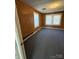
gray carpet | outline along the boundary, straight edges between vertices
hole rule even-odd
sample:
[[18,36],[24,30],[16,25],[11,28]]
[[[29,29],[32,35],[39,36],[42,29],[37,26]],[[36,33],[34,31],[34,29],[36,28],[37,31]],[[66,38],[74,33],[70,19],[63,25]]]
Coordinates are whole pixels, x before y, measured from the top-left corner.
[[47,29],[43,28],[42,30],[38,32],[26,41],[24,43],[25,49],[27,56],[28,59],[64,59],[64,31],[63,30],[53,29],[54,30],[50,29]]

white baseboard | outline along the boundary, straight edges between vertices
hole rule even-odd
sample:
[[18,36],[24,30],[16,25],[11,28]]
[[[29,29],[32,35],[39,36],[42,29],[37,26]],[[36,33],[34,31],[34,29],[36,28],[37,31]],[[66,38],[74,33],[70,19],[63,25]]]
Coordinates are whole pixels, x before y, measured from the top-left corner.
[[23,40],[22,44],[28,39],[38,32],[40,30],[41,30],[42,27],[39,28],[30,35]]
[[43,28],[52,29],[64,30],[65,29],[58,28],[46,27],[41,27],[39,28],[26,38],[23,40],[22,44],[31,37],[35,34],[40,30]]

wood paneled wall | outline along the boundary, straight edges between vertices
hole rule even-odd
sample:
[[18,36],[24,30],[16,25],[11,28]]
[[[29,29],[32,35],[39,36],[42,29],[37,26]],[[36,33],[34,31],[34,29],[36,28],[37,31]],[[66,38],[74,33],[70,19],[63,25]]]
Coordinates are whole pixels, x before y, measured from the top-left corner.
[[64,28],[64,13],[63,11],[62,16],[61,27],[63,30]]
[[45,14],[41,14],[40,19],[41,21],[40,26],[43,27],[44,27],[45,21]]
[[[37,13],[37,11],[32,8],[32,7],[27,4],[26,4],[19,0],[16,0],[16,5],[18,13],[20,23],[21,27],[21,30],[23,38],[24,38],[30,34],[35,31],[34,24],[34,17],[33,13],[36,11]],[[43,26],[42,23],[42,17],[41,19],[42,15],[42,14],[38,12],[39,13],[40,17],[40,27]]]
[[[33,14],[34,12],[38,12],[40,16],[40,26],[38,27],[42,27],[45,26],[45,15],[47,14],[43,14],[37,11],[29,5],[24,3],[20,0],[15,0],[16,2],[16,6],[18,13],[18,15],[21,27],[21,30],[23,38],[27,37],[27,36],[36,30],[34,27],[34,15]],[[61,26],[50,26],[53,27],[60,28],[64,28],[64,10],[63,12],[59,12],[51,13],[52,14],[62,13],[62,19]]]

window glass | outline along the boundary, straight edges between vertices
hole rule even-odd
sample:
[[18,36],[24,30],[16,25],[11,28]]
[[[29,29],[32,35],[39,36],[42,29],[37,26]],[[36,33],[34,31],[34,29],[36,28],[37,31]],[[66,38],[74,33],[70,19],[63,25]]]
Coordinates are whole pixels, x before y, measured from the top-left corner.
[[52,16],[50,15],[46,15],[46,25],[52,25]]
[[39,14],[35,12],[34,13],[34,26],[35,28],[39,27]]
[[53,25],[60,25],[61,23],[61,15],[57,15],[53,17]]
[[49,14],[51,15],[46,15],[46,19],[45,24],[48,25],[60,25],[61,23],[61,14]]

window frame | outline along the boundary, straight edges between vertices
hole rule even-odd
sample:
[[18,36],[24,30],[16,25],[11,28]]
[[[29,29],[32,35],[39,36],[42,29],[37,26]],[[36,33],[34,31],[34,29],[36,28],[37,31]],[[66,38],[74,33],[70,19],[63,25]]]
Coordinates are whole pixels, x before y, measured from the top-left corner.
[[[40,17],[38,12],[35,12],[33,13],[34,17],[34,28],[38,28],[40,25]],[[38,26],[35,25],[35,18],[36,14],[35,16],[36,13],[38,17]]]
[[[58,13],[60,14],[46,14],[45,17],[45,25],[52,26],[60,26],[61,25],[62,17],[62,13]],[[46,15],[52,15],[53,18],[55,15],[60,15],[60,24],[58,25],[53,24],[53,23],[52,21],[52,24],[48,25],[50,24],[46,24]],[[53,21],[55,20],[51,20]]]

